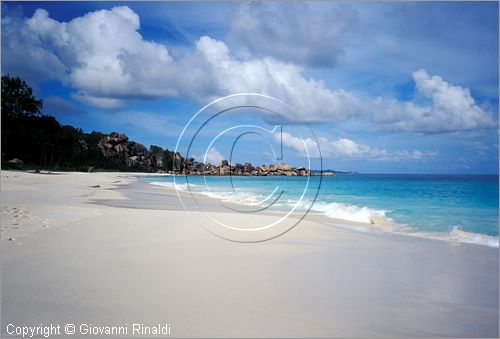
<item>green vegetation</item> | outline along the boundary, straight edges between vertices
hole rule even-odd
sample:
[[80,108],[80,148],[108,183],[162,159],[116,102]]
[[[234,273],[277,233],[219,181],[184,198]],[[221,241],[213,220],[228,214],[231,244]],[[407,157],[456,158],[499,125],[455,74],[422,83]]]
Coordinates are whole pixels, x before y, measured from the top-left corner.
[[[2,148],[1,161],[3,169],[13,168],[87,171],[92,168],[96,169],[130,171],[145,171],[149,172],[161,170],[168,171],[173,169],[173,152],[161,148],[157,146],[151,146],[150,151],[144,146],[129,140],[125,135],[114,133],[109,135],[95,131],[86,134],[83,130],[67,125],[61,125],[53,116],[40,114],[44,103],[33,96],[32,90],[24,80],[6,75],[1,78],[1,134]],[[115,142],[109,140],[112,135],[118,135],[123,138]],[[14,159],[21,159],[22,163],[18,161],[8,161]]]

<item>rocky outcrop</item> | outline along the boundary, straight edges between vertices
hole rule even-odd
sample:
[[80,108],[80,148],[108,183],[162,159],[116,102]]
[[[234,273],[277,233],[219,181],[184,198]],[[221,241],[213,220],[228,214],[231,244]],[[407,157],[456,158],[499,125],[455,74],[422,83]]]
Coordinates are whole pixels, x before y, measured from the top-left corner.
[[184,161],[179,152],[177,152],[173,154],[173,165],[172,170],[175,172],[179,172],[183,169],[184,163]]
[[157,146],[151,146],[150,151],[143,145],[132,141],[124,134],[113,132],[105,136],[98,142],[98,146],[105,158],[117,166],[128,169],[151,172],[159,172],[175,171],[179,172],[183,170],[186,163],[179,153],[175,153],[161,148]]
[[221,160],[218,166],[196,162],[193,158],[189,160],[186,160],[184,168],[176,173],[187,175],[199,175],[222,176],[232,175],[237,176],[335,176],[335,173],[331,172],[311,172],[304,167],[293,167],[287,164],[282,163],[267,165],[263,164],[263,165],[254,167],[251,163],[246,163],[242,164],[238,163],[232,165],[226,160]]
[[243,166],[243,172],[246,173],[251,173],[255,168],[251,165],[253,164],[247,163],[246,162]]
[[296,168],[286,164],[278,163],[280,164],[264,165],[255,167],[250,163],[246,163],[242,164],[238,163],[232,165],[226,160],[222,160],[218,166],[200,163],[191,159],[185,161],[185,166],[180,173],[186,175],[204,175],[223,176],[227,175],[244,176],[306,176],[311,175],[309,171],[303,167]]
[[[207,163],[196,162],[193,158],[184,159],[179,152],[173,152],[157,146],[151,146],[149,150],[143,145],[132,141],[124,134],[115,132],[106,135],[98,142],[98,146],[104,156],[110,161],[119,166],[132,170],[136,170],[152,172],[169,173],[174,173],[186,175],[199,175],[222,176],[230,175],[241,176],[298,176],[321,175],[321,173],[312,173],[304,167],[293,167],[287,164],[282,163],[258,166],[254,166],[250,163],[237,163],[233,165],[226,160],[221,160],[218,166]],[[322,175],[333,175],[333,173],[325,173]]]
[[117,158],[119,155],[128,153],[128,138],[126,135],[115,132],[111,133],[99,141],[98,146],[101,150],[104,156],[108,158]]

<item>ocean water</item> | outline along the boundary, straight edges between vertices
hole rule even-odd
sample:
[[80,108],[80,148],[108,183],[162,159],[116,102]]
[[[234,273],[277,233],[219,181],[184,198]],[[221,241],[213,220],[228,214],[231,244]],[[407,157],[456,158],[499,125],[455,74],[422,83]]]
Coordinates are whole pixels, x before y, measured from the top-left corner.
[[297,204],[309,207],[313,201],[311,212],[321,214],[333,219],[354,222],[389,232],[406,233],[410,235],[443,239],[453,241],[475,243],[498,247],[499,223],[499,183],[497,175],[377,175],[340,175],[333,177],[227,177],[175,177],[170,176],[152,177],[145,179],[153,184],[188,190],[227,201],[256,206],[274,191],[282,193],[274,207],[285,209]]

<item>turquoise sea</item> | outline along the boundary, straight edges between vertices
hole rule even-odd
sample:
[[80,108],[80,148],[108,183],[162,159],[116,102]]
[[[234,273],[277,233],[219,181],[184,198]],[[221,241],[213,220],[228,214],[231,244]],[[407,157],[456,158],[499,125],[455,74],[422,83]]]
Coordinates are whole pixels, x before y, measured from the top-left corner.
[[[171,176],[151,177],[144,179],[153,184],[172,187],[176,184],[179,189],[193,191],[224,200],[246,204],[255,204],[263,200],[272,193],[281,193],[275,205],[282,208],[296,204],[300,199],[307,207],[314,201],[310,212],[322,214],[333,219],[351,221],[380,228],[386,231],[464,242],[476,243],[498,247],[499,223],[499,179],[497,175],[454,175],[361,174],[357,175],[339,175],[332,177],[242,177],[238,176],[206,177],[175,177]],[[301,199],[306,184],[308,188]]]

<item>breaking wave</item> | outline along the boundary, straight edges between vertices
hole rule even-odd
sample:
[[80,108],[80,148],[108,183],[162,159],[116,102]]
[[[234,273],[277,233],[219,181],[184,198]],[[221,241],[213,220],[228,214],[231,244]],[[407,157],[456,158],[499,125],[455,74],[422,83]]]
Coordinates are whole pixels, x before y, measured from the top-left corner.
[[[347,224],[343,226],[360,231],[380,230],[387,232],[419,237],[450,241],[460,243],[466,243],[483,245],[493,247],[499,247],[499,238],[494,236],[469,232],[462,230],[460,225],[452,225],[450,232],[427,232],[417,230],[409,225],[399,224],[386,215],[392,211],[389,210],[375,209],[363,206],[333,202],[316,201],[311,208],[311,212],[319,214],[338,221],[345,221],[353,223],[353,225]],[[181,191],[191,192],[201,194],[213,198],[228,202],[253,206],[258,206],[267,199],[264,195],[249,192],[207,191],[205,186],[193,184],[157,181],[150,184],[166,187],[173,189],[177,188]],[[275,207],[286,206],[291,207],[295,206],[300,209],[305,209],[311,207],[311,201],[305,200],[300,201],[288,199],[285,203],[279,204]]]
[[387,211],[378,209],[374,209],[366,207],[333,202],[334,203],[327,203],[319,201],[313,205],[312,210],[317,212],[321,212],[325,215],[331,218],[363,223],[375,224],[375,221],[380,222],[385,221]]
[[460,229],[461,225],[454,225],[449,233],[450,240],[458,242],[478,244],[494,247],[499,247],[499,238],[497,237],[481,234],[464,231]]

